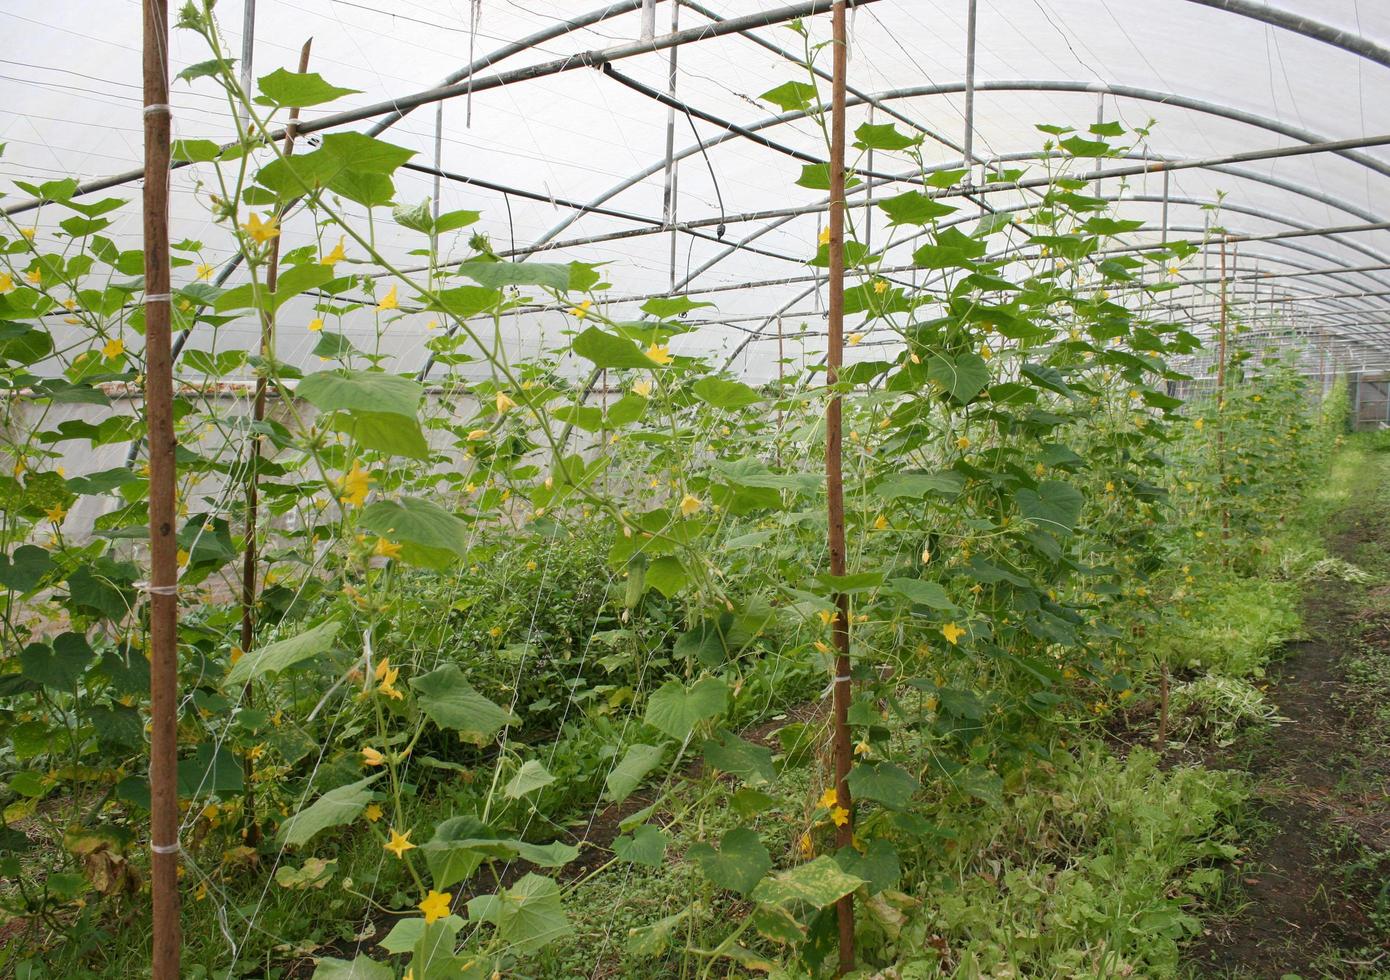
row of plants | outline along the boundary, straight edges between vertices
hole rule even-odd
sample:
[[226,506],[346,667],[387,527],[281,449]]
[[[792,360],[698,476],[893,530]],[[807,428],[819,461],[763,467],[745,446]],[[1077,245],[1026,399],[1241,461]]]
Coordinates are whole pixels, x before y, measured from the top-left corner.
[[[211,220],[245,267],[238,286],[215,286],[205,242],[175,243],[175,328],[188,333],[179,366],[180,774],[189,975],[274,975],[311,956],[321,977],[566,975],[587,897],[623,876],[661,874],[699,902],[634,926],[621,954],[678,975],[830,971],[836,900],[855,894],[862,961],[913,975],[1046,963],[1051,971],[1167,968],[1193,923],[1186,899],[1167,893],[1174,869],[1190,868],[1192,893],[1211,883],[1199,865],[1223,854],[1218,816],[1240,793],[1209,773],[1159,773],[1151,757],[1099,761],[1086,735],[1168,676],[1226,656],[1233,674],[1250,673],[1269,640],[1247,657],[1192,621],[1235,622],[1202,584],[1231,570],[1256,571],[1272,526],[1325,460],[1333,426],[1313,419],[1294,373],[1232,357],[1227,388],[1188,406],[1171,392],[1200,341],[1161,306],[1193,244],[1115,249],[1140,223],[1117,218],[1070,170],[1143,141],[1114,123],[1042,129],[1048,185],[1022,209],[968,217],[946,193],[964,174],[932,167],[920,137],[890,124],[858,127],[855,148],[901,165],[910,190],[875,202],[893,232],[873,251],[850,236],[852,345],[890,339],[827,386],[821,366],[785,370],[776,384],[749,386],[685,340],[687,314],[710,305],[680,295],[646,300],[639,321],[606,300],[609,270],[597,264],[500,261],[483,235],[462,239],[479,214],[397,202],[393,176],[413,153],[376,137],[338,132],[291,156],[268,135],[289,114],[351,94],[313,73],[271,72],[245,93],[207,4],[185,4],[178,25],[208,42],[210,58],[179,73],[248,121],[230,146],[180,139],[174,157],[197,164]],[[0,546],[6,657],[0,663],[0,767],[5,775],[2,903],[17,936],[0,957],[29,975],[138,972],[145,942],[147,635],[142,589],[149,490],[141,416],[117,411],[115,398],[141,378],[143,258],[104,235],[124,199],[85,200],[70,179],[18,186],[44,202],[35,228],[12,225],[0,246],[0,375],[7,390]],[[806,710],[759,739],[747,727],[825,696],[836,595],[850,595],[854,646],[852,814],[826,793],[824,715]],[[822,411],[831,395],[844,399],[849,575],[826,573]],[[383,369],[393,323],[433,323],[429,383]],[[503,320],[519,314],[570,325],[560,346],[520,361],[503,346]],[[254,643],[243,649],[240,586],[250,493],[260,501]],[[1044,824],[1060,839],[1031,869],[979,879],[979,868]],[[825,127],[820,95],[810,72],[762,96]],[[67,476],[61,459],[129,443],[133,465]],[[1056,896],[1026,947],[1003,953],[998,941],[1045,892]],[[279,360],[273,334],[316,334],[316,371]],[[418,237],[408,265],[375,245],[386,221]],[[264,350],[229,347],[227,325],[249,319],[272,333]],[[264,418],[221,395],[249,378],[272,397]],[[69,511],[89,496],[105,506],[89,534],[68,533]],[[825,165],[807,164],[797,194],[826,188]],[[362,350],[342,330],[375,321],[375,343]],[[313,232],[315,243],[279,250],[288,227]],[[910,282],[887,271],[909,250],[918,275]],[[613,835],[590,836],[599,814],[622,816]],[[811,66],[823,51],[805,25],[796,24]],[[853,820],[854,845],[836,851],[832,830]],[[828,264],[825,241],[806,243],[809,267]],[[72,405],[111,409],[99,423],[73,417]],[[1014,897],[981,906],[981,881]],[[1172,846],[1118,868],[1155,838]]]

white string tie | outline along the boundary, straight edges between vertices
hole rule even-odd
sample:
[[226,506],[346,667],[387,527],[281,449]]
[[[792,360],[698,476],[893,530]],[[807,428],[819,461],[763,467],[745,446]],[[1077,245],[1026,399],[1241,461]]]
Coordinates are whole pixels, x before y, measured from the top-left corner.
[[171,105],[162,103],[146,105],[143,110],[143,115],[152,115],[156,113],[162,112],[167,114],[171,114]]
[[180,852],[182,846],[177,842],[167,845],[151,844],[151,851],[157,854],[166,855],[176,854]]
[[166,596],[177,596],[178,592],[178,588],[177,584],[173,585],[161,586],[153,585],[147,582],[134,582],[135,588],[148,594]]
[[146,294],[144,301],[146,303],[157,302],[170,302],[172,297],[170,293],[163,293],[159,294]]

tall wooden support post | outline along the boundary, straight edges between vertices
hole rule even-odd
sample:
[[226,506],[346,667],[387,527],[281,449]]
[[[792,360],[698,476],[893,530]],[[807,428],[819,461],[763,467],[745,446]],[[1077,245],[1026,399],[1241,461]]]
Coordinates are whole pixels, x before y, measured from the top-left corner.
[[151,695],[151,733],[149,770],[151,797],[151,889],[153,912],[152,980],[178,980],[181,942],[178,886],[179,824],[176,775],[178,690],[177,631],[178,620],[175,467],[168,218],[171,111],[168,104],[168,0],[143,0],[143,98],[144,158],[143,225],[145,273],[145,413],[148,432],[150,545],[149,598],[149,632]]
[[[833,9],[833,65],[830,164],[829,244],[827,384],[835,387],[843,361],[845,272],[844,239],[846,213],[845,174],[847,38],[845,1],[838,0]],[[837,804],[850,815],[837,829],[837,847],[851,847],[853,836],[853,806],[847,779],[853,761],[848,716],[852,693],[850,651],[850,619],[848,595],[838,592],[834,598],[837,611],[834,623],[835,669],[833,681],[833,748]],[[826,464],[828,507],[828,546],[832,576],[845,576],[847,567],[842,465],[842,408],[840,396],[832,392],[826,411]],[[853,895],[845,895],[836,905],[839,933],[839,973],[852,971],[855,963]]]
[[[256,624],[258,543],[258,477],[261,439],[259,428],[265,417],[268,391],[268,380],[262,374],[256,381],[249,438],[246,494],[246,520],[242,575],[242,606],[240,645],[244,655],[253,649]],[[243,778],[245,789],[243,801],[243,824],[246,843],[252,846],[259,842],[259,826],[255,818],[256,804],[253,778],[253,763],[249,754],[243,758]],[[274,313],[269,310],[262,312],[260,355],[265,360],[273,359],[275,323]],[[270,243],[264,285],[266,292],[274,292],[277,286],[280,237],[275,237]],[[286,157],[294,153],[295,125],[299,115],[299,107],[293,107],[290,113],[284,147]],[[311,37],[302,47],[298,72],[303,75],[307,70],[312,41]],[[249,681],[243,689],[243,702],[251,706],[252,690]]]
[[1216,384],[1217,418],[1217,459],[1222,505],[1222,520],[1223,564],[1225,560],[1225,542],[1229,535],[1230,513],[1226,503],[1227,489],[1226,482],[1224,414],[1225,410],[1227,353],[1228,347],[1228,291],[1226,255],[1227,239],[1223,233],[1221,241],[1219,276],[1219,321],[1218,358]]

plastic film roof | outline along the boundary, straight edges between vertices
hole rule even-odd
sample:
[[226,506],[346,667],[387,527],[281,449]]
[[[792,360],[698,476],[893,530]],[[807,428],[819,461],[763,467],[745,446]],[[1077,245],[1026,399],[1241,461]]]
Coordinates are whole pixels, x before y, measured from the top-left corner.
[[[779,111],[757,97],[782,82],[805,78],[799,36],[777,24],[678,46],[672,88],[666,49],[505,85],[442,102],[439,167],[458,178],[439,181],[441,208],[481,210],[482,221],[440,246],[461,260],[470,234],[484,232],[498,250],[557,261],[605,262],[614,314],[634,316],[641,297],[677,291],[718,304],[690,315],[700,328],[674,340],[677,353],[726,353],[735,369],[754,378],[775,374],[779,323],[789,352],[823,350],[824,284],[806,264],[825,218],[825,194],[794,185],[804,163],[785,150],[824,159],[824,138],[813,119],[773,122]],[[981,166],[1039,168],[1040,122],[1084,129],[1099,119],[1151,130],[1136,161],[1189,160],[1390,133],[1390,68],[1376,59],[1390,44],[1390,5],[1360,0],[1227,0],[978,0],[973,148]],[[1249,323],[1279,317],[1353,369],[1390,367],[1390,230],[1361,228],[1333,235],[1321,229],[1390,222],[1390,145],[1172,171],[1167,180],[1168,236],[1194,238],[1214,223],[1233,235],[1312,234],[1228,245],[1232,295]],[[520,39],[606,8],[612,14],[478,68],[473,79],[639,40],[644,26],[640,0],[605,6],[589,0],[258,0],[252,73],[295,68],[303,41],[313,38],[310,68],[335,84],[363,90],[328,107],[336,111],[425,90]],[[0,64],[0,183],[73,175],[84,180],[141,166],[140,0],[9,1],[0,13],[12,42]],[[850,131],[868,119],[926,131],[928,164],[949,169],[963,160],[968,0],[879,0],[850,10]],[[194,166],[174,173],[171,239],[203,240],[207,262],[225,262],[226,235],[211,228],[209,172]],[[174,136],[226,141],[234,130],[228,108],[210,85],[174,83]],[[1129,241],[1156,243],[1162,234],[1165,175],[1156,172],[1099,183],[1099,194],[1119,198],[1119,216],[1149,223]],[[771,0],[662,0],[654,5],[657,34],[786,7]],[[1218,250],[1214,241],[1181,272],[1188,285],[1168,295],[1176,316],[1211,324]],[[559,343],[566,314],[547,310],[509,320],[504,339],[517,357]],[[416,151],[416,164],[435,161],[436,106],[419,107],[381,136]],[[425,364],[426,314],[393,323],[384,339],[400,371]],[[309,307],[290,305],[281,313],[280,356],[290,362],[310,360]],[[862,187],[850,196],[860,239],[887,241],[883,215],[866,208]],[[662,229],[669,125],[674,142],[674,219],[699,225],[673,233]],[[208,57],[201,38],[174,30],[170,54],[174,72]],[[415,203],[436,193],[433,175],[402,171],[396,177],[398,202]],[[229,49],[242,48],[243,3],[223,0],[216,9]],[[421,241],[383,221],[380,241],[404,262]],[[132,204],[112,230],[126,248],[139,247],[139,211]],[[312,239],[308,217],[285,228],[287,248]],[[692,113],[674,110],[616,76],[673,96]],[[1027,203],[1024,192],[1002,192],[987,198],[998,209]],[[739,220],[747,212],[807,208],[795,216]],[[805,21],[817,40],[829,38],[828,15]],[[240,330],[230,341],[250,347],[258,327],[249,319]],[[910,265],[910,244],[889,253],[886,264]],[[372,336],[371,318],[343,332]],[[872,189],[877,198],[906,189],[890,183]],[[978,206],[960,199],[961,216],[977,217]],[[1313,38],[1289,27],[1302,17]]]

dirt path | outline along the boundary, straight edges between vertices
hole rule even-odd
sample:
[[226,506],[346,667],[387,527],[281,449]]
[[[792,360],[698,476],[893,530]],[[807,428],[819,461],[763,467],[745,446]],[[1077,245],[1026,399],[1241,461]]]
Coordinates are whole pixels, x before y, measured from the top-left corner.
[[[1390,592],[1333,578],[1308,584],[1302,611],[1309,640],[1290,644],[1274,670],[1269,695],[1287,721],[1253,736],[1217,763],[1249,771],[1254,780],[1257,817],[1244,859],[1233,874],[1229,915],[1208,919],[1206,935],[1189,951],[1192,976],[1257,978],[1390,977]],[[1357,475],[1358,490],[1328,528],[1331,554],[1369,571],[1380,584],[1390,579],[1390,455],[1370,454],[1366,471]]]

